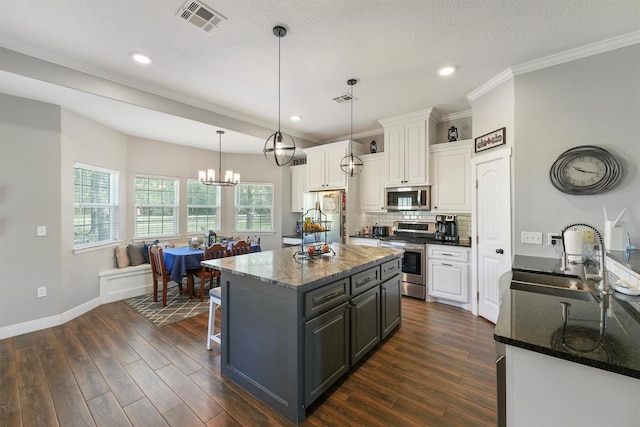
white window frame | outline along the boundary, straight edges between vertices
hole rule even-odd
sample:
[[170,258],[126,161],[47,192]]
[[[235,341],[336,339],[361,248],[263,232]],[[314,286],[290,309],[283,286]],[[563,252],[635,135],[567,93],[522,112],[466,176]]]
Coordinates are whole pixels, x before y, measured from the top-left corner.
[[[201,186],[209,188],[213,186],[208,186],[195,179],[187,179],[187,214],[186,235],[199,235],[208,230],[211,229],[216,232],[220,232],[221,217],[221,187],[215,186],[216,192],[216,199],[213,205],[209,204],[200,205],[196,204],[189,204],[189,188],[191,183],[194,186]],[[207,230],[189,230],[190,212],[190,208],[204,208],[215,209],[216,212],[215,216],[216,218],[215,225]]]
[[[255,233],[274,233],[275,197],[275,185],[270,182],[244,182],[237,185],[235,189],[234,196],[234,234]],[[270,217],[270,230],[239,230],[238,226],[239,220],[239,210],[243,208],[265,208],[270,209],[271,214]],[[272,201],[271,205],[252,205],[240,206],[238,203],[238,193],[241,188],[247,186],[270,186],[272,190]]]
[[[73,224],[72,229],[74,234],[73,241],[73,250],[113,245],[119,241],[120,210],[119,207],[119,171],[78,162],[74,162],[73,180],[74,184],[74,203]],[[109,226],[109,237],[106,239],[88,242],[77,242],[75,235],[76,226],[75,221],[76,217],[75,213],[76,209],[108,209],[109,214],[108,228]],[[106,202],[76,202],[76,189],[75,175],[76,169],[80,169],[95,172],[109,174],[109,200]]]
[[[164,176],[144,174],[135,174],[134,179],[134,239],[161,238],[166,238],[177,237],[179,234],[179,187],[180,182],[179,178],[175,177]],[[141,208],[169,208],[173,210],[173,228],[169,234],[138,234],[138,210]],[[172,204],[161,204],[139,203],[137,201],[137,179],[145,179],[158,180],[173,181],[175,190],[174,199]]]

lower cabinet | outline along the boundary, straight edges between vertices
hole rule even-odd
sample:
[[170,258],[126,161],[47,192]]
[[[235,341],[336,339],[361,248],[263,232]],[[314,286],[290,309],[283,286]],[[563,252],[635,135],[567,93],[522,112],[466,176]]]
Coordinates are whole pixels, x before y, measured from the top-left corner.
[[468,259],[470,250],[467,248],[437,245],[428,245],[429,278],[428,282],[429,294],[434,297],[465,304],[469,302],[469,266]]
[[351,366],[356,363],[381,340],[380,333],[380,286],[374,286],[373,288],[355,297],[350,301],[351,305]]
[[401,282],[400,275],[397,275],[381,284],[381,329],[382,339],[386,338],[401,322]]
[[307,406],[331,386],[335,381],[348,371],[349,367],[349,303],[344,303],[331,310],[310,320],[305,323],[305,380],[305,393],[304,401]]
[[[397,274],[380,284],[380,266],[376,267],[351,276],[351,297],[345,302],[343,290],[346,285],[343,280],[308,293],[306,299],[311,302],[316,300],[328,302],[335,298],[334,307],[304,322],[304,404],[308,406],[392,331],[401,322],[400,275]],[[367,283],[368,286],[357,287],[357,283]],[[307,313],[313,313],[307,306]]]

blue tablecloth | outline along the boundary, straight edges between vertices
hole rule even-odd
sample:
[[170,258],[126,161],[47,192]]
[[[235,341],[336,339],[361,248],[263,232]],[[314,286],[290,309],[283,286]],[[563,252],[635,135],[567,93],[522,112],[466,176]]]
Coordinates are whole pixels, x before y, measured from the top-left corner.
[[[203,256],[203,249],[198,249],[194,250],[187,246],[182,247],[163,249],[163,256],[165,264],[165,269],[170,272],[170,279],[177,283],[181,283],[182,279],[188,270],[197,270],[201,268],[201,263]],[[260,252],[261,248],[259,244],[255,243],[251,244],[250,252]],[[233,244],[237,243],[237,241],[227,241],[227,249],[231,250]]]

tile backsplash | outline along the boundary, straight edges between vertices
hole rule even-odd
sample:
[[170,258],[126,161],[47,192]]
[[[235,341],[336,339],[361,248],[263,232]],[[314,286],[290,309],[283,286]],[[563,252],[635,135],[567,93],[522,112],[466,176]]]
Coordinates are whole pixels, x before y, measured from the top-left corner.
[[[405,212],[365,213],[366,225],[372,226],[375,225],[387,226],[391,227],[395,221],[410,221],[435,222],[435,218],[436,214],[428,211],[407,211]],[[471,214],[455,214],[458,231],[458,234],[461,239],[468,238],[471,234]],[[447,213],[438,212],[438,215]]]

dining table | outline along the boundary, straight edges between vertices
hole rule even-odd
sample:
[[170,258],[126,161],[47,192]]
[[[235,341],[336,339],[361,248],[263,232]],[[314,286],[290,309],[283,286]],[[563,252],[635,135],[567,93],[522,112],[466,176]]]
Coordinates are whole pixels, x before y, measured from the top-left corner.
[[[203,249],[193,249],[187,245],[182,247],[168,248],[163,249],[163,256],[166,270],[170,273],[170,279],[177,283],[181,283],[188,270],[199,270],[201,267],[201,263],[203,256]],[[251,242],[250,252],[261,252],[260,244]],[[230,240],[220,244],[227,244],[227,251],[231,251],[232,246],[239,242]]]

